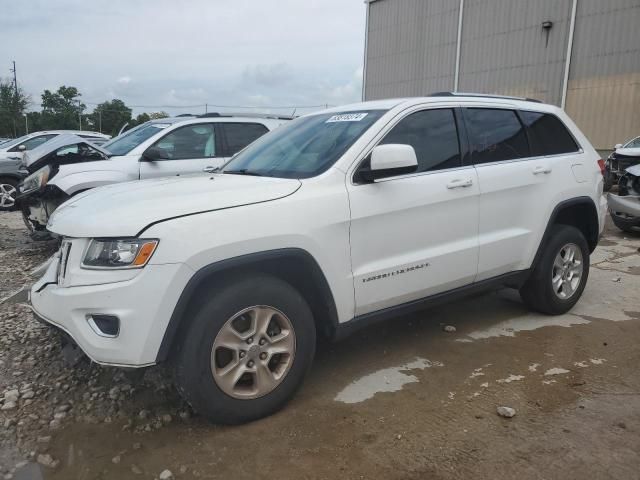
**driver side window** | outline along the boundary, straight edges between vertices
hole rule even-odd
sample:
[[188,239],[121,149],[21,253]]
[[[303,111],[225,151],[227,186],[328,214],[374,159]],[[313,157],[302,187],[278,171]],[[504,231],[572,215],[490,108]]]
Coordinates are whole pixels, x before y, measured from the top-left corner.
[[32,150],[46,142],[57,135],[53,134],[50,134],[48,135],[42,135],[31,138],[12,148],[10,151],[15,152],[21,151],[20,150],[19,146],[24,145],[26,150]]
[[462,163],[456,123],[453,109],[430,109],[413,113],[401,120],[383,139],[379,144],[400,144],[409,145],[414,148],[418,163],[417,172],[422,172],[459,167]]
[[206,124],[198,124],[188,125],[177,129],[169,133],[158,141],[154,146],[160,149],[165,153],[165,160],[193,159],[215,157],[216,155],[216,137],[214,124],[208,123]]

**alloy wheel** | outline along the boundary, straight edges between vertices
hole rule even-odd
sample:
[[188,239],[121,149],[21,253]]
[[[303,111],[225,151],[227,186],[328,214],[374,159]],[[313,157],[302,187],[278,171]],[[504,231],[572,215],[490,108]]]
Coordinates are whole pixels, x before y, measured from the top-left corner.
[[9,184],[4,184],[0,183],[0,209],[7,209],[13,207],[15,204],[15,198],[17,191],[13,185]]
[[583,256],[580,248],[576,244],[570,243],[562,247],[556,256],[553,265],[551,278],[553,290],[557,297],[563,300],[568,299],[575,294],[579,287],[582,279],[584,268]]
[[295,333],[291,322],[286,315],[274,307],[261,305],[246,308],[232,316],[222,327],[216,336],[211,350],[211,369],[215,382],[222,391],[233,398],[242,399],[252,399],[261,397],[272,391],[283,381],[291,367],[295,356],[296,344]]

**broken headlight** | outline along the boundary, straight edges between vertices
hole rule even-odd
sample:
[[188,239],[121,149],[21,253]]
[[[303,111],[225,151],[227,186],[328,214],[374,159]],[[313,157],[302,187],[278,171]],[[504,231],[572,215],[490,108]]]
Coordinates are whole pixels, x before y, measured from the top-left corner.
[[20,188],[20,194],[27,194],[41,189],[47,184],[51,170],[50,166],[45,166],[26,178],[23,182]]
[[155,250],[159,240],[151,239],[92,239],[87,249],[82,262],[82,267],[90,269],[123,268],[141,268],[145,266]]

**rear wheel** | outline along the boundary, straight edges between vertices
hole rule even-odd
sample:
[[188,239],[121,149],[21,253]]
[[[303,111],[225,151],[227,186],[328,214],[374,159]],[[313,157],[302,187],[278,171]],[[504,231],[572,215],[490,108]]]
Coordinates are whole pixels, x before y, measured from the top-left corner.
[[246,422],[270,415],[279,409],[290,399],[301,384],[315,354],[315,327],[311,311],[301,294],[287,283],[275,277],[257,274],[234,281],[219,289],[212,297],[204,301],[197,310],[176,354],[176,382],[181,393],[196,411],[217,423],[233,424]]
[[588,245],[581,231],[574,227],[566,225],[554,225],[546,242],[541,255],[530,277],[520,290],[520,294],[525,304],[531,309],[545,314],[556,315],[566,313],[577,303],[585,287],[589,271],[589,250]]
[[18,183],[15,179],[4,177],[0,178],[0,211],[7,211],[11,210],[15,207],[16,203],[17,187]]

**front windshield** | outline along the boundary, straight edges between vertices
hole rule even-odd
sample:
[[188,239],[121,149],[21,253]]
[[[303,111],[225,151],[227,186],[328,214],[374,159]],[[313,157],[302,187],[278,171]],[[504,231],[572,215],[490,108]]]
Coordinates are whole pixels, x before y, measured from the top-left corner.
[[624,145],[624,148],[640,148],[640,137],[636,137],[636,138],[630,141]]
[[146,123],[128,131],[106,143],[101,146],[113,155],[117,156],[121,155],[125,155],[149,138],[171,125],[170,123]]
[[223,173],[231,173],[288,178],[310,178],[325,171],[338,160],[347,149],[377,120],[387,111],[384,110],[371,110],[347,112],[318,114],[297,119],[257,140],[241,152],[223,167]]
[[32,135],[25,135],[15,139],[7,141],[4,143],[0,142],[0,146],[4,149],[7,149],[19,144],[24,141],[28,139]]

